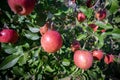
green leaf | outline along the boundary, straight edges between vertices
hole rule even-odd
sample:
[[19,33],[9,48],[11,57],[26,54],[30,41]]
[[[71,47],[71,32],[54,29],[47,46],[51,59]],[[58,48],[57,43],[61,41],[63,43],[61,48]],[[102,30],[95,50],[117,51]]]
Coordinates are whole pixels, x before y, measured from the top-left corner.
[[111,29],[113,28],[111,24],[107,23],[109,24],[106,24],[100,21],[96,21],[95,24],[102,28],[106,29],[104,30]]
[[24,76],[25,76],[25,74],[23,68],[21,68],[17,66],[15,67],[13,67],[13,72],[15,75]]
[[16,49],[10,44],[10,45],[2,43],[4,44],[1,45],[5,52],[9,54],[12,54],[16,52],[18,50]]
[[26,35],[25,36],[29,39],[34,40],[38,40],[40,38],[38,34],[35,34],[28,32],[24,34]]
[[111,3],[110,12],[113,13],[119,9],[119,4],[118,0],[111,0]]
[[120,29],[115,28],[112,32],[112,35],[114,39],[120,39]]
[[21,65],[26,64],[26,63],[28,59],[28,53],[24,53],[19,59],[18,61],[19,65]]
[[0,70],[8,69],[8,68],[12,67],[16,64],[20,57],[20,55],[11,55],[7,57],[6,57],[4,61],[0,64]]
[[98,49],[102,48],[104,45],[104,40],[107,35],[105,34],[100,34],[102,35],[97,35],[98,42],[96,43],[98,43],[97,46]]
[[39,32],[39,28],[33,27],[29,27],[31,26],[28,27],[31,32],[35,33]]
[[51,72],[55,71],[48,65],[46,67],[46,71]]
[[86,38],[88,36],[85,34],[80,34],[77,38],[78,42],[79,41]]
[[22,45],[22,47],[26,48],[26,49],[30,47],[29,43],[24,43],[26,44]]
[[64,59],[63,58],[62,63],[64,66],[69,66],[70,65],[70,61],[68,59]]

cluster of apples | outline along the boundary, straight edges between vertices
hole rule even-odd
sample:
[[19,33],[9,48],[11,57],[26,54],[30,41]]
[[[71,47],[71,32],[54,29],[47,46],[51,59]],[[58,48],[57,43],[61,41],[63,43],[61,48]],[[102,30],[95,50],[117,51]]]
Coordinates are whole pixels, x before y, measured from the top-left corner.
[[61,34],[57,31],[52,29],[50,25],[51,24],[47,22],[43,27],[40,27],[40,33],[42,36],[40,41],[41,43],[42,48],[43,46],[44,51],[48,52],[49,53],[54,53],[58,51],[62,46],[63,42]]
[[[100,10],[96,12],[95,13],[95,18],[98,20],[102,20],[106,18],[106,11],[104,10]],[[77,16],[77,20],[80,22],[84,22],[86,18],[85,14],[82,12],[78,12]],[[87,25],[89,26],[89,27],[93,29],[93,30],[95,33],[98,29],[99,28],[96,24],[92,23]],[[102,29],[104,30],[101,30],[102,33],[106,31],[107,30]]]
[[[26,15],[30,14],[33,10],[35,5],[36,0],[7,0],[8,2],[8,4],[11,10],[16,14],[22,15]],[[0,31],[0,42],[5,43],[16,43],[18,40],[18,34],[15,30],[11,29],[3,29],[1,30]]]
[[80,48],[80,44],[79,41],[76,40],[72,42],[74,43],[71,44],[71,49],[74,53],[73,60],[74,58],[74,64],[78,67],[85,70],[89,69],[92,65],[94,60],[98,60],[99,61],[103,58],[104,58],[104,62],[107,64],[109,64],[113,62],[114,60],[114,56],[112,54],[108,54],[104,56],[104,52],[101,50],[96,49],[92,51],[84,50],[80,50],[81,46]]
[[[101,21],[106,18],[106,16],[107,14],[105,9],[100,9],[97,11],[95,11],[95,17],[96,19]],[[84,22],[86,20],[86,16],[82,11],[78,11],[77,16],[78,23],[79,22]],[[92,23],[87,25],[89,26],[89,27],[93,29],[93,30],[95,33],[98,29],[99,28],[96,24]],[[87,0],[86,2],[86,6],[89,8],[93,8],[91,7],[95,4],[92,4],[92,0]],[[77,1],[75,0],[71,0],[71,3],[75,3]],[[107,30],[103,29],[101,31],[102,33],[106,31]]]

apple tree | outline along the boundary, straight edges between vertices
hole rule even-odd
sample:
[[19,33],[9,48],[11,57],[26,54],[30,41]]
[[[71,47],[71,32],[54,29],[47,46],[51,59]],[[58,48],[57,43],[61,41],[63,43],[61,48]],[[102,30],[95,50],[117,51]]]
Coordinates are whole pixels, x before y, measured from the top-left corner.
[[119,80],[120,78],[120,20],[120,0],[1,0],[0,3],[0,79],[3,80],[29,80],[27,79],[34,80]]

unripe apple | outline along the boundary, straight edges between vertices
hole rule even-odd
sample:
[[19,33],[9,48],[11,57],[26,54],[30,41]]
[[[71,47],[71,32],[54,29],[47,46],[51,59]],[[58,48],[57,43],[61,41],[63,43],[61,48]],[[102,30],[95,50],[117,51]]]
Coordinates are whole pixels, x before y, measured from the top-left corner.
[[18,35],[17,32],[11,29],[4,29],[0,31],[0,42],[7,43],[16,43],[18,39]]
[[35,5],[36,0],[8,0],[8,4],[12,11],[15,13],[22,15],[26,15],[30,14],[33,10]]
[[105,10],[99,10],[99,11],[95,13],[95,17],[99,20],[101,20],[105,19],[106,15],[107,15]]
[[87,26],[89,26],[94,30],[92,31],[96,32],[98,28],[98,26],[94,24],[90,24]]
[[77,15],[77,19],[79,22],[83,22],[86,18],[85,14],[81,12],[80,11]]

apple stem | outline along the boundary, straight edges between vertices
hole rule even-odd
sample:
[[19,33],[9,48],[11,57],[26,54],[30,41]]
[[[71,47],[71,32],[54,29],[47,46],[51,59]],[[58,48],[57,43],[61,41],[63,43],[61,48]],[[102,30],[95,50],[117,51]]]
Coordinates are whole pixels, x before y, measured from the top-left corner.
[[34,50],[38,48],[40,48],[40,46],[36,46],[34,47],[27,52],[29,53]]
[[50,29],[53,30],[54,28],[54,22],[51,22],[51,24]]

